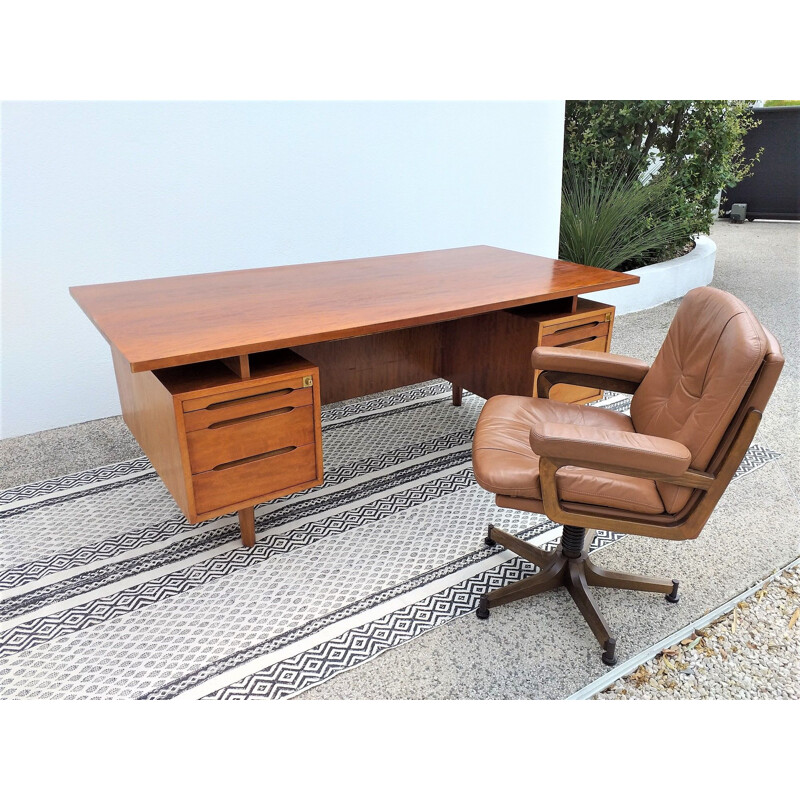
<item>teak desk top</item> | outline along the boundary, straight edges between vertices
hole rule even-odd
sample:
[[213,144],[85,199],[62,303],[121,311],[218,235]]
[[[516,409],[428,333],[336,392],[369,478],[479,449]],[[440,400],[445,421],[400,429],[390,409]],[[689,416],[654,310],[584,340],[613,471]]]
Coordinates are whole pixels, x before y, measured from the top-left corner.
[[202,361],[416,326],[636,283],[635,276],[487,246],[475,246],[408,254],[288,266],[231,271],[73,287],[71,294],[102,334],[138,372]]

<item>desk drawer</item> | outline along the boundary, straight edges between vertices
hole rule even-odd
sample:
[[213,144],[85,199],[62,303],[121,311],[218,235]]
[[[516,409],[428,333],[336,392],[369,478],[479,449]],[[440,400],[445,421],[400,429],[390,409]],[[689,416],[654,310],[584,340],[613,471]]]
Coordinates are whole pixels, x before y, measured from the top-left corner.
[[600,352],[606,352],[607,337],[603,336],[603,337],[594,338],[581,341],[575,343],[571,343],[559,345],[559,347],[566,349],[582,349]]
[[[602,391],[594,388],[575,386],[567,384],[561,384],[554,387],[549,394],[551,399],[567,403],[583,403],[601,399],[603,395]],[[606,335],[599,338],[568,345],[560,345],[566,347],[602,352],[606,352]]]
[[288,494],[294,486],[317,479],[316,450],[314,443],[302,446],[282,448],[192,476],[197,513],[203,513],[235,504],[245,504],[248,500],[285,489]]
[[599,339],[605,340],[609,332],[609,323],[602,319],[587,322],[582,320],[577,324],[555,330],[545,329],[541,342],[542,346],[558,346],[578,344]]
[[287,407],[293,408],[313,404],[313,388],[302,388],[300,377],[292,381],[224,393],[183,402],[185,428],[187,432],[207,428],[213,425]]
[[312,404],[296,408],[285,406],[241,418],[217,422],[208,428],[188,432],[186,436],[191,473],[199,473],[214,469],[228,463],[290,446],[300,446],[313,443],[315,439],[315,429],[314,410]]

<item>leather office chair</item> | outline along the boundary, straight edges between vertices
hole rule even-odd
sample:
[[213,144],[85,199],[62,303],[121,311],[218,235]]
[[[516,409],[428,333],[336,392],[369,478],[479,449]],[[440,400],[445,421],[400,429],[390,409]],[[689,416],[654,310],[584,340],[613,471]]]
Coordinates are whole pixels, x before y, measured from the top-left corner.
[[[487,619],[490,608],[565,585],[602,646],[605,664],[616,664],[615,640],[589,592],[590,585],[666,593],[666,600],[677,603],[678,581],[612,572],[595,565],[587,556],[594,528],[675,540],[696,539],[747,451],[784,363],[780,345],[741,301],[720,290],[707,287],[691,290],[682,302],[652,367],[634,358],[570,348],[538,347],[532,352],[532,367],[541,371],[534,397],[494,396],[487,401],[478,420],[473,443],[473,469],[479,486],[496,494],[496,505],[542,514],[564,526],[559,548],[552,554],[489,525],[487,544],[500,544],[540,567],[537,574],[483,595],[476,614]],[[629,416],[607,409],[546,400],[552,385],[568,383],[633,394]]]

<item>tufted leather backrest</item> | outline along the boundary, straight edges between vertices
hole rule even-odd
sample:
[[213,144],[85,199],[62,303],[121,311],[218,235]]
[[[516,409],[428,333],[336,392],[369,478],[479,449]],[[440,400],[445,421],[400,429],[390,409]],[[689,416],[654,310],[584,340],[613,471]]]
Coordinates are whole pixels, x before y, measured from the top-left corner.
[[[691,468],[702,470],[706,468],[751,385],[769,350],[767,334],[750,310],[738,299],[718,289],[704,286],[689,292],[681,303],[662,346],[651,368],[632,398],[631,417],[636,432],[674,440],[683,443],[692,454]],[[664,483],[657,483],[666,511],[673,514],[683,508],[691,494],[691,489]]]

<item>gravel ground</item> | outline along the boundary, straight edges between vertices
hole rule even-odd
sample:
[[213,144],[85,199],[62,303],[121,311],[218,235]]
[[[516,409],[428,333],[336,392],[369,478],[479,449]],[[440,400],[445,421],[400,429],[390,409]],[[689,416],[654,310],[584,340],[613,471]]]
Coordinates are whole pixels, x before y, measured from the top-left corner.
[[616,682],[593,698],[603,700],[648,699],[800,699],[800,565],[779,573],[747,600],[740,602],[732,611],[640,666],[635,672]]

